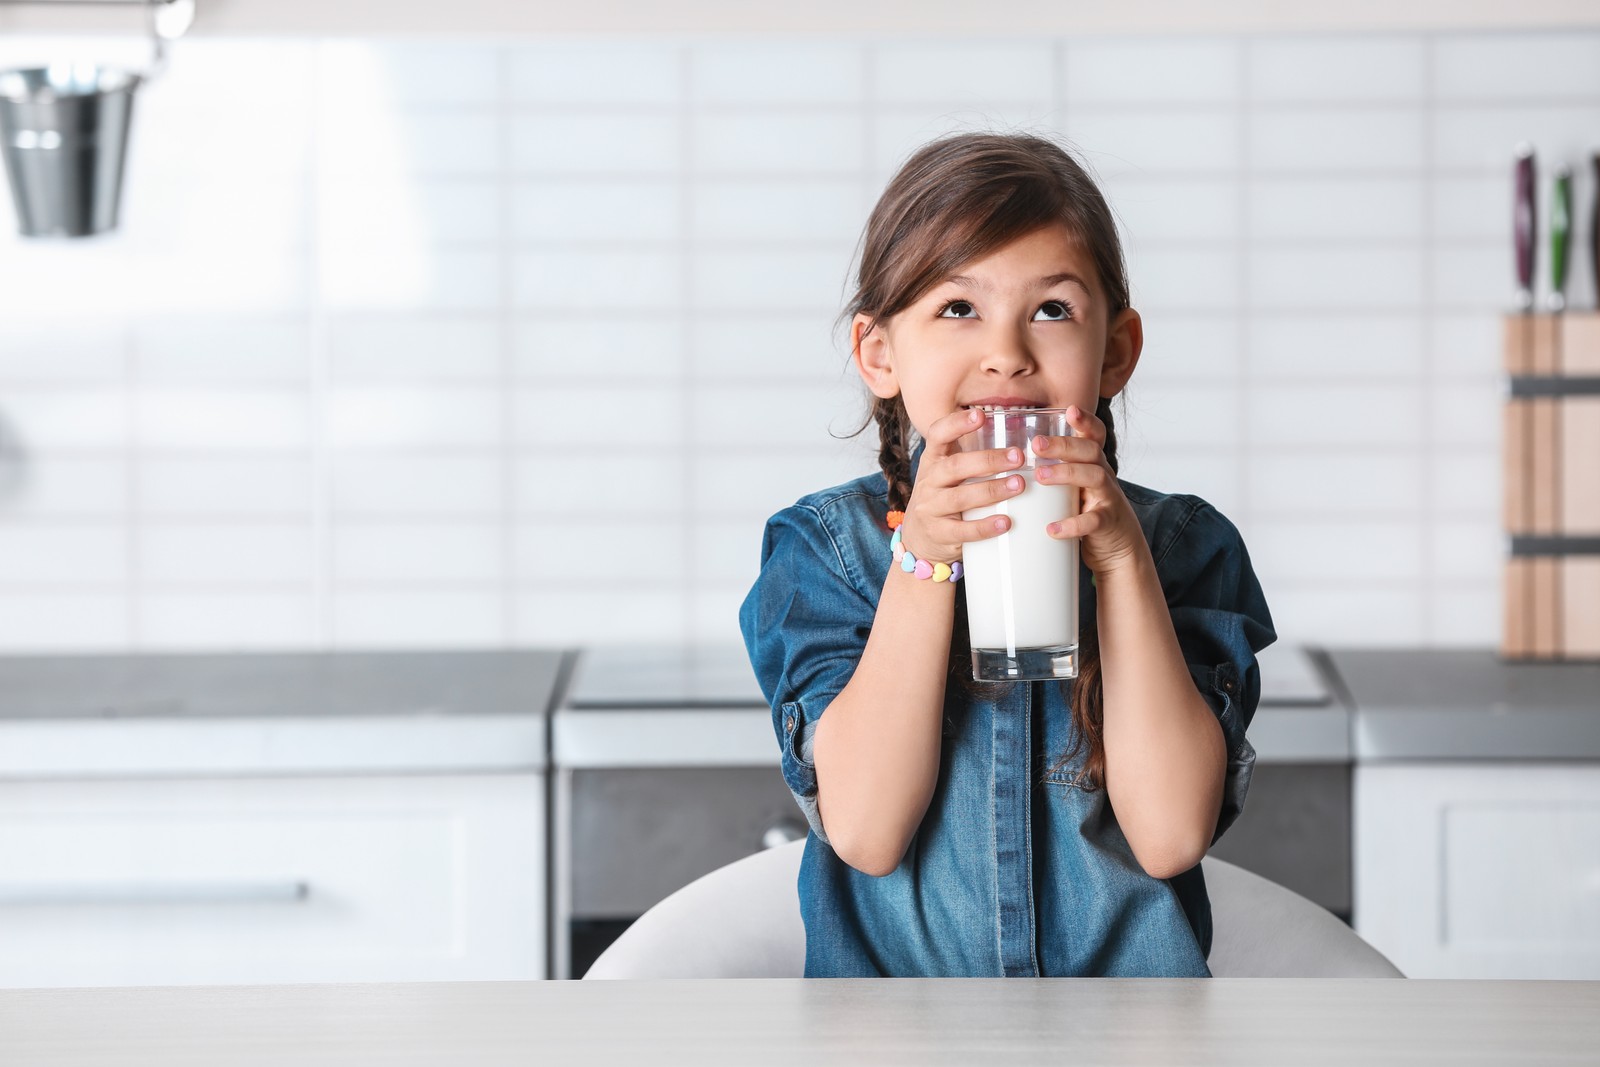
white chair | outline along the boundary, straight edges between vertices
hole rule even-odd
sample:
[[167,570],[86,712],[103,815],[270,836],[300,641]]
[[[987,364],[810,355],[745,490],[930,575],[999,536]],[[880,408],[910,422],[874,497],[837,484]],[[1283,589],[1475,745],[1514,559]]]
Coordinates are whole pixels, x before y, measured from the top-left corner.
[[[804,840],[757,853],[707,874],[664,899],[639,918],[594,962],[584,979],[763,977],[803,977],[805,956],[805,933],[798,906],[797,880]],[[1215,977],[1315,977],[1400,978],[1401,972],[1330,912],[1286,888],[1229,863],[1207,857],[1203,865],[1212,908],[1214,932],[1209,964]]]

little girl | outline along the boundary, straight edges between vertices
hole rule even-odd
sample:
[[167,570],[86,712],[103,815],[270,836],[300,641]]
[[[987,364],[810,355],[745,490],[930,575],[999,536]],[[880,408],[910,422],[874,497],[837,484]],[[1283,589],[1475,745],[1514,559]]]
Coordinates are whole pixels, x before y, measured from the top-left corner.
[[[924,146],[894,176],[866,225],[850,331],[853,364],[872,393],[882,472],[809,495],[768,521],[759,576],[739,615],[754,670],[773,709],[784,777],[810,824],[799,880],[808,976],[1207,976],[1211,916],[1199,860],[1241,809],[1255,755],[1245,735],[1260,693],[1255,653],[1275,639],[1267,606],[1236,527],[1199,497],[1158,493],[1118,479],[1110,400],[1126,386],[1142,351],[1141,319],[1130,303],[1121,245],[1107,203],[1080,166],[1054,142],[1030,136],[960,135]],[[960,451],[956,442],[978,425],[978,405],[1070,407],[1071,436],[1034,439],[1039,455],[1061,461],[1030,476],[1080,489],[1080,515],[1049,524],[1050,536],[1081,541],[1082,670],[1075,682],[973,683],[961,585],[920,578],[891,562],[891,525],[918,560],[954,563],[966,544],[1004,533],[1007,517],[965,521],[962,514],[1025,490],[1022,474],[971,481],[1021,466],[1014,450]]]

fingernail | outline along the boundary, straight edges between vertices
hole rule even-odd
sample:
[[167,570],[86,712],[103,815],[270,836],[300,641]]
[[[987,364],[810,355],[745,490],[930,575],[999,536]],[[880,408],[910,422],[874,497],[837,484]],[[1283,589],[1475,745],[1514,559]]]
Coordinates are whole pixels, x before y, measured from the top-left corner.
[[1006,453],[1006,458],[1008,462],[1017,463],[1021,463],[1021,451],[1015,448],[1009,448]]
[[1047,466],[1040,466],[1036,468],[1036,479],[1041,482],[1045,482],[1049,480],[1049,472],[1051,468]]
[[1075,420],[1081,417],[1082,413],[1081,409],[1075,405],[1070,405],[1068,411],[1068,418]]
[[1022,479],[1016,475],[1007,479],[1007,488],[1013,491],[1020,491],[1023,487]]
[[996,517],[993,523],[993,527],[995,530],[1003,532],[1006,528],[1006,519],[1002,517]]
[[1047,526],[1047,533],[1053,536],[1059,535],[1061,532],[1061,523],[1052,523]]
[[981,415],[979,411],[975,409],[969,409],[967,420],[970,424],[975,424],[979,422],[981,418]]

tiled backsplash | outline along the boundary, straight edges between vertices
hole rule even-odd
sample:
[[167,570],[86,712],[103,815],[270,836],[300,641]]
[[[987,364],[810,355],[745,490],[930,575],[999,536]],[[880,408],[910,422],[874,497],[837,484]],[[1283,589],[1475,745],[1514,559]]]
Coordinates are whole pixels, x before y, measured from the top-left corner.
[[[1588,153],[1600,144],[1600,32],[1525,34],[948,40],[683,38],[418,42],[188,39],[138,100],[120,234],[78,242],[22,241],[0,216],[0,648],[11,650],[524,644],[737,638],[736,607],[756,569],[763,519],[802,493],[872,469],[873,433],[842,441],[866,410],[834,329],[860,224],[895,164],[923,139],[958,128],[1028,126],[1066,136],[1099,175],[1120,216],[1148,344],[1122,422],[1126,478],[1208,497],[1243,528],[1283,635],[1310,642],[1493,644],[1500,630],[1499,313],[1511,302],[1510,153],[1520,139],[1578,170],[1579,226],[1587,225]],[[0,61],[95,53],[96,41],[0,40]],[[1589,272],[1578,263],[1574,289],[1588,306]]]

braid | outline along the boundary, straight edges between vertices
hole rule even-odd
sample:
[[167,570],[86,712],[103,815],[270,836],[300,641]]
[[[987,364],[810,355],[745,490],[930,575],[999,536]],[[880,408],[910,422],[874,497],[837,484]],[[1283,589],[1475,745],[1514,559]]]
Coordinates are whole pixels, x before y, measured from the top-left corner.
[[[1083,766],[1077,775],[1078,784],[1087,791],[1099,788],[1104,782],[1105,756],[1102,732],[1104,701],[1100,652],[1098,645],[1098,627],[1090,625],[1080,635],[1079,656],[1079,674],[1067,695],[1076,729],[1073,744],[1046,773],[1054,773],[1066,765],[1081,751],[1087,751]],[[1113,472],[1118,471],[1117,443],[1110,399],[1102,397],[1098,401],[1096,415],[1106,426],[1106,439],[1103,452]]]
[[898,396],[890,399],[874,399],[872,415],[878,425],[880,440],[879,462],[888,487],[888,508],[892,511],[905,511],[912,491],[908,434],[908,419],[903,402]]
[[1110,398],[1102,397],[1098,399],[1096,415],[1104,424],[1106,431],[1106,441],[1103,448],[1103,452],[1113,473],[1117,473],[1119,469],[1117,454],[1117,439]]

